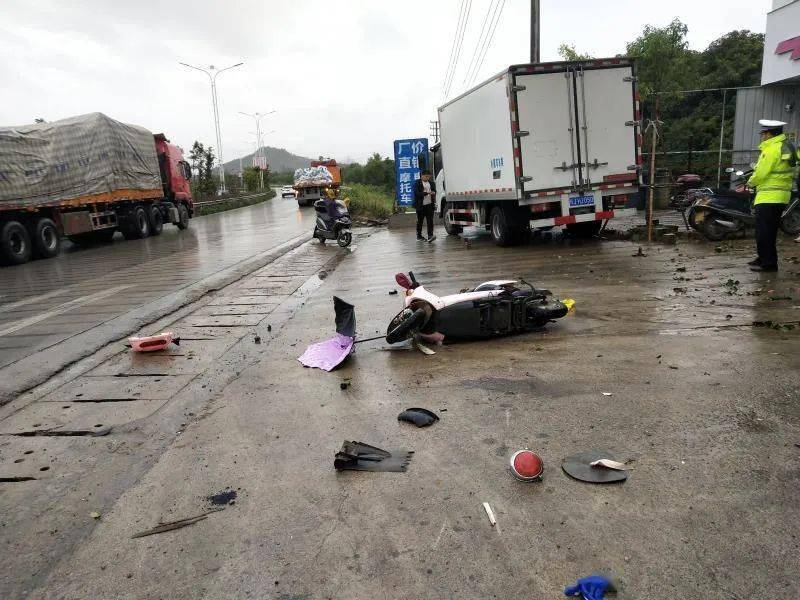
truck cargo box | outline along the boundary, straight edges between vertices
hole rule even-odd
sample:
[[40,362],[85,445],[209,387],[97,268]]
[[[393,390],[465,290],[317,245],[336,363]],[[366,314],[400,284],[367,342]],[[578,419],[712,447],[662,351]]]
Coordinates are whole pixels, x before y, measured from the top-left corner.
[[641,127],[633,61],[622,57],[569,62],[514,65],[442,106],[438,109],[441,137],[440,148],[443,180],[440,210],[451,233],[466,225],[489,226],[499,243],[508,244],[529,228],[560,226],[586,224],[581,230],[591,233],[600,227],[600,222],[630,212],[622,208],[638,190],[641,155]]
[[153,134],[141,127],[121,123],[101,113],[93,113],[52,122],[0,128],[0,209],[55,206],[94,199],[105,202],[117,199],[157,198],[163,195],[162,185]]

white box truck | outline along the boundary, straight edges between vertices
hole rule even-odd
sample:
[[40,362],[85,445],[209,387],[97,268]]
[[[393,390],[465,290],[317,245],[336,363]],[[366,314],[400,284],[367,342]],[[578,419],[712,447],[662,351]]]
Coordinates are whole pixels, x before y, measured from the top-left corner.
[[636,211],[624,208],[638,192],[641,157],[641,121],[633,60],[622,57],[581,61],[514,65],[438,108],[441,142],[433,147],[433,161],[438,193],[438,207],[448,233],[457,236],[464,227],[476,226],[488,228],[499,245],[512,245],[520,241],[527,230],[565,226],[572,235],[587,236],[597,234],[603,221]]

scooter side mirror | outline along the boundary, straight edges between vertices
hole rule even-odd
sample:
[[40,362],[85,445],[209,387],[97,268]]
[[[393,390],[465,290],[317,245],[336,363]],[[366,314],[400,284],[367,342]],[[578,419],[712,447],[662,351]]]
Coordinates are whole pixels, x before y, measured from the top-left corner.
[[395,280],[399,286],[406,290],[413,289],[413,284],[410,278],[404,273],[397,273],[395,276]]
[[733,173],[734,171],[735,170],[731,167],[729,167],[725,169],[726,174],[727,173]]

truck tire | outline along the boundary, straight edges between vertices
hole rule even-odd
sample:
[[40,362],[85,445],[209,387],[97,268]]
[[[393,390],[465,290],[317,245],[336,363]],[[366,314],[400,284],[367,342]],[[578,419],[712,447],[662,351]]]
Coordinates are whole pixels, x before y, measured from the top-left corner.
[[514,231],[510,226],[507,220],[506,214],[502,207],[497,206],[492,209],[490,216],[490,225],[493,238],[496,244],[502,247],[513,246],[517,241],[517,236]]
[[596,236],[599,232],[602,226],[602,222],[598,220],[596,221],[584,222],[571,224],[566,226],[567,231],[571,237],[586,239]]
[[163,230],[164,219],[163,214],[160,209],[156,204],[152,204],[147,209],[150,234],[152,236],[157,236],[161,234]]
[[179,230],[184,230],[188,228],[189,224],[189,213],[188,209],[185,204],[180,204],[178,207],[178,214],[179,218],[176,224]]
[[57,256],[60,252],[60,236],[58,230],[54,221],[48,218],[40,218],[35,224],[31,231],[32,251],[35,258],[51,258]]
[[445,205],[442,216],[445,230],[448,235],[453,236],[457,236],[463,232],[463,226],[448,223],[447,214],[451,207],[449,203],[445,203]]
[[18,265],[26,263],[30,260],[32,253],[32,243],[27,229],[19,221],[7,221],[0,229],[0,262],[7,265]]
[[147,212],[143,206],[137,206],[131,211],[126,220],[127,221],[122,231],[123,235],[127,240],[142,239],[147,237],[150,233],[150,227]]

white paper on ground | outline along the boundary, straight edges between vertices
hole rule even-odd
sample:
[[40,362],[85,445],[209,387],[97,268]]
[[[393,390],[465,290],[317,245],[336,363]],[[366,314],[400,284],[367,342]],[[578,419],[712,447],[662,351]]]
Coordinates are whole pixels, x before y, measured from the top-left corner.
[[600,459],[589,463],[593,467],[603,467],[616,470],[627,470],[626,465],[622,463],[608,459]]
[[492,526],[496,525],[496,520],[493,512],[488,502],[483,502],[483,506],[486,513]]

